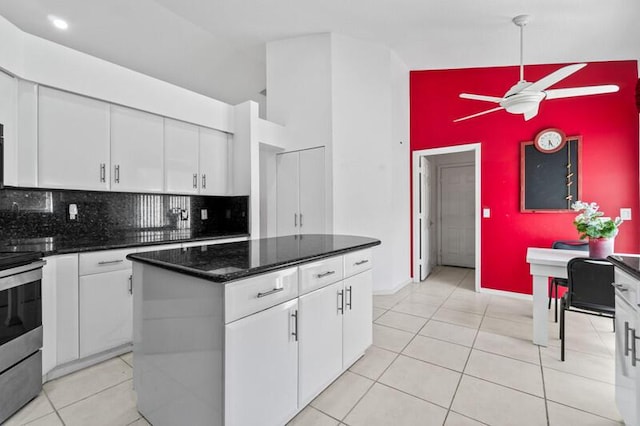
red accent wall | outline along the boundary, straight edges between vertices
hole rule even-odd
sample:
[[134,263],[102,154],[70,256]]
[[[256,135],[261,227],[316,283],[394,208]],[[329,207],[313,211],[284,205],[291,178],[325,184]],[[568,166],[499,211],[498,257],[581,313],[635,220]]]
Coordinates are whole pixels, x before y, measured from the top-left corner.
[[[583,139],[582,166],[582,200],[598,202],[607,216],[618,216],[620,207],[632,207],[633,220],[623,223],[615,243],[616,252],[640,253],[639,156],[639,118],[635,100],[635,92],[638,79],[637,61],[617,61],[613,62],[594,62],[553,87],[558,88],[605,84],[616,84],[621,87],[618,93],[542,101],[538,116],[526,122],[522,116],[501,111],[453,124],[454,119],[492,108],[494,104],[458,98],[460,92],[502,96],[519,78],[519,67],[503,67],[422,71],[411,71],[410,78],[411,151],[481,142],[481,207],[491,208],[491,218],[481,219],[481,286],[487,288],[531,294],[532,284],[525,258],[527,247],[550,247],[553,240],[578,238],[572,223],[575,213],[520,213],[520,141],[531,141],[540,130],[553,127],[561,129],[569,136],[581,135]],[[534,81],[558,69],[563,64],[526,65],[525,75],[526,81]]]

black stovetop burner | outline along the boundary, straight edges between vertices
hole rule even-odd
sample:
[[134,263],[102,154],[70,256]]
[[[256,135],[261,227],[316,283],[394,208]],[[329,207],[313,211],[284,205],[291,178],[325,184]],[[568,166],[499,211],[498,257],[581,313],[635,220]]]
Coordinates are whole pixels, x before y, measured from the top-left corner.
[[0,251],[0,270],[8,269],[19,266],[31,263],[42,258],[42,252],[4,252]]

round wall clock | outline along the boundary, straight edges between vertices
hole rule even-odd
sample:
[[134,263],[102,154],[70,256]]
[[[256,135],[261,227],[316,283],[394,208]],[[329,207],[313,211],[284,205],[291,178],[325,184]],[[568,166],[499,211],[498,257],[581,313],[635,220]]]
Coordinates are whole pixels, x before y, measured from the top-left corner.
[[534,140],[534,145],[536,149],[543,153],[552,153],[556,152],[560,150],[564,147],[566,141],[566,137],[565,133],[558,129],[551,128],[553,129],[546,129],[542,131],[537,134]]

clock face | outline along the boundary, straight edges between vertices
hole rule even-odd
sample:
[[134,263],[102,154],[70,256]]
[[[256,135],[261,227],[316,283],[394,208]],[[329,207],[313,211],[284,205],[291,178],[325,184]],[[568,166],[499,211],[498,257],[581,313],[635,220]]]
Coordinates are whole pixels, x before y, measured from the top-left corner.
[[565,138],[564,134],[560,131],[555,129],[550,129],[540,132],[536,137],[534,143],[537,149],[542,152],[549,153],[555,152],[559,150],[564,146]]

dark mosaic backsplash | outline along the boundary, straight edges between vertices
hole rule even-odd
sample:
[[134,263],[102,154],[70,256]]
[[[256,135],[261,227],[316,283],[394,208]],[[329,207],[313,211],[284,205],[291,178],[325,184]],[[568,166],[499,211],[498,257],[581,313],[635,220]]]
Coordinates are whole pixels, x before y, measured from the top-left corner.
[[[248,196],[198,196],[84,191],[5,188],[0,190],[0,244],[7,245],[32,239],[53,238],[59,241],[95,241],[97,246],[102,242],[121,238],[125,239],[137,234],[180,234],[194,239],[248,233]],[[76,220],[69,219],[69,204],[76,204],[78,213]],[[202,212],[206,209],[207,219],[202,219]]]

